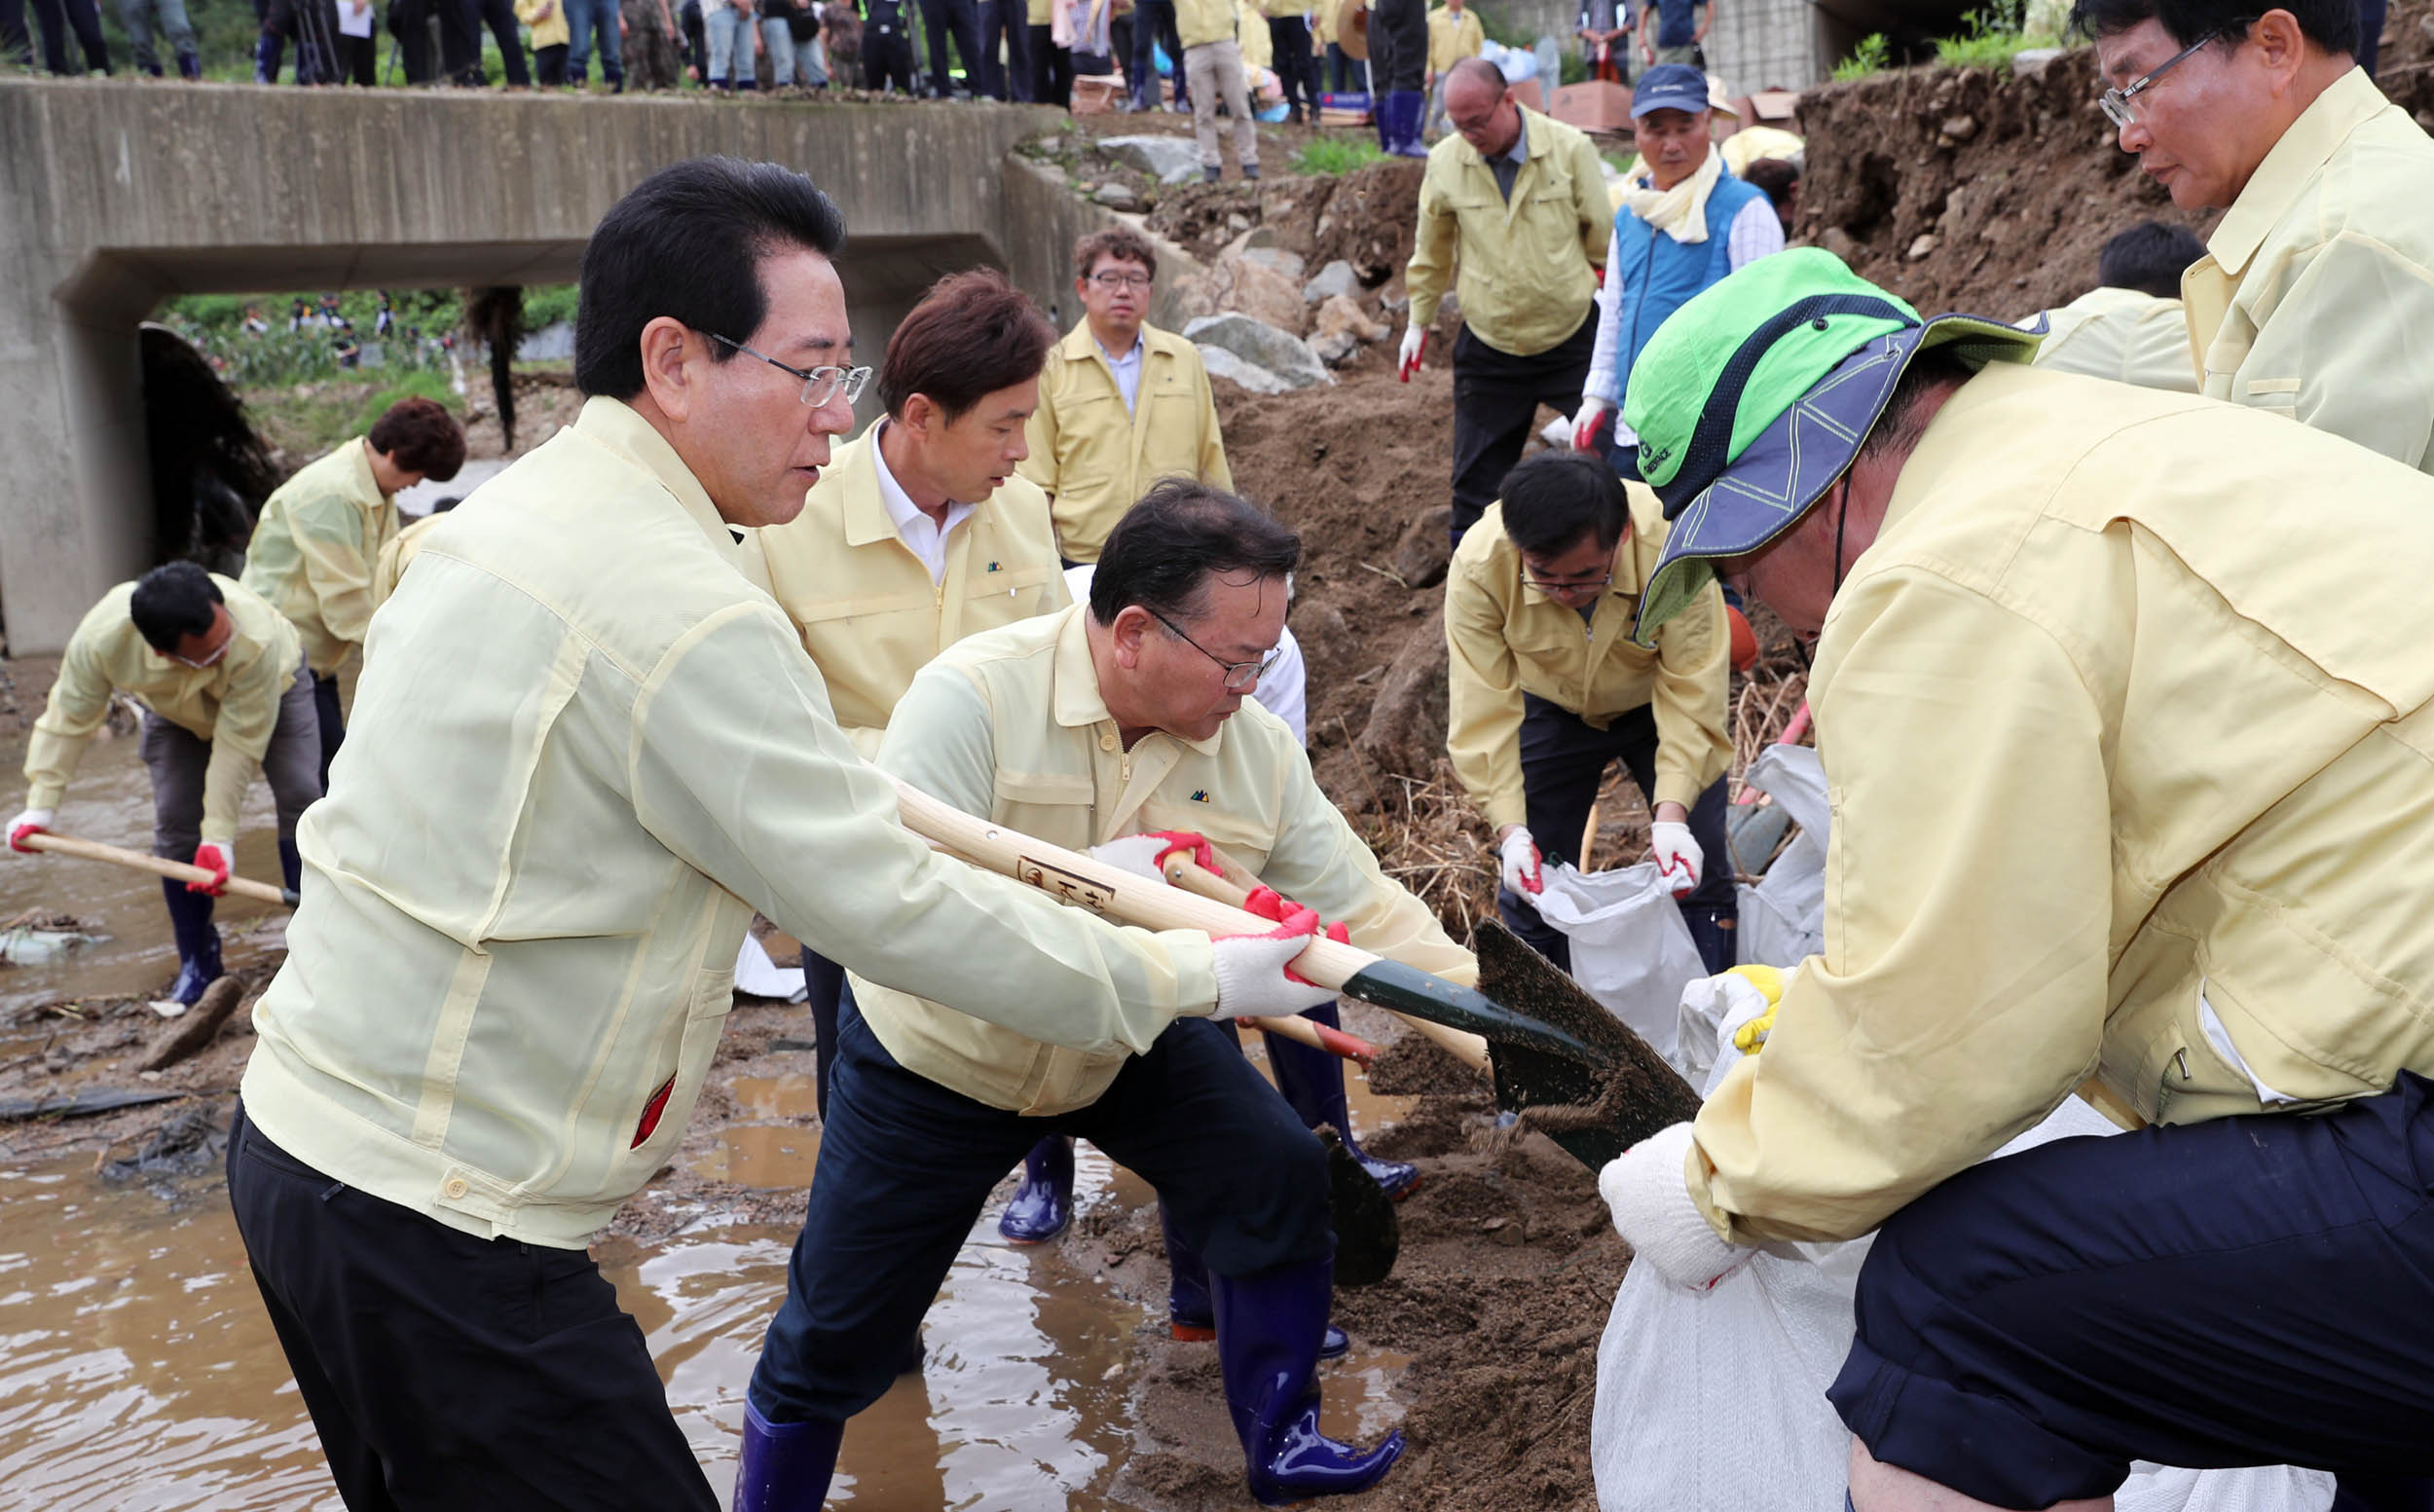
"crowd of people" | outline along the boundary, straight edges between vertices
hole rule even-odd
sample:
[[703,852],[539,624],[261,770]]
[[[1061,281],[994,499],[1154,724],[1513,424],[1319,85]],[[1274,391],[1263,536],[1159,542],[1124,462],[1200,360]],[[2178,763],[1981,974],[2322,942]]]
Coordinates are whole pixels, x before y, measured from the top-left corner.
[[[1499,862],[1498,914],[1561,968],[1567,953],[1536,907],[1616,761],[1647,797],[1650,859],[1715,989],[1750,999],[1739,1061],[1690,1121],[1636,1142],[1597,1183],[1636,1266],[1701,1296],[1765,1246],[1875,1235],[1832,1407],[1850,1430],[1848,1508],[2105,1507],[2134,1461],[2335,1470],[2344,1512],[2427,1506],[2434,1420],[2419,1325],[2433,1305],[2434,931],[2411,898],[2434,806],[2415,561],[2434,559],[2434,387],[2412,312],[2433,287],[2434,141],[2359,69],[2351,1],[2080,0],[2119,138],[2184,211],[2226,210],[2210,239],[2151,222],[2111,238],[2086,296],[2025,319],[1920,312],[1819,248],[1786,248],[1777,204],[1731,166],[1700,70],[1659,58],[1631,85],[1641,161],[1613,194],[1585,136],[1521,102],[1489,58],[1453,59],[1418,204],[1402,376],[1418,370],[1449,282],[1462,304],[1454,366],[1447,753]],[[270,774],[294,914],[231,1132],[229,1191],[257,1283],[348,1505],[717,1506],[635,1327],[584,1246],[683,1137],[756,910],[800,940],[818,1051],[822,1149],[785,1291],[747,1386],[737,1512],[821,1507],[850,1420],[921,1359],[920,1321],[991,1190],[1019,1166],[1005,1237],[1051,1243],[1072,1221],[1075,1137],[1140,1173],[1158,1193],[1175,1340],[1211,1341],[1250,1495],[1269,1505],[1373,1487],[1403,1454],[1320,1431],[1336,1239],[1319,1125],[1348,1132],[1340,1062],[1304,1047],[1335,1010],[1289,963],[1319,934],[1466,985],[1478,963],[1375,859],[1310,777],[1288,610],[1300,538],[1236,493],[1198,350],[1148,321],[1157,249],[1121,228],[1073,247],[1071,330],[986,269],[943,278],[859,367],[835,262],[846,215],[794,170],[707,158],[654,173],[610,209],[585,253],[575,363],[581,417],[451,512],[400,530],[395,491],[457,470],[462,433],[426,400],[404,403],[274,495],[236,579],[173,562],[107,594],[79,628],[36,733],[13,845],[48,829],[113,689],[144,701],[161,853],[202,869],[166,891],[186,1001],[219,971],[210,918],[254,764]],[[1754,599],[1814,652],[1808,694],[1832,812],[1821,954],[1743,977],[1722,816],[1727,700]],[[1066,891],[1102,902],[1198,869],[1249,892],[1243,934],[1127,929],[937,853],[904,827],[930,801],[1072,853]],[[2143,1131],[1988,1158],[2080,1089]],[[1425,1170],[1352,1149],[1369,1183],[1407,1197]],[[1238,1052],[1241,1017],[1269,1019],[1272,1087]],[[1541,407],[1560,442],[1524,456]],[[872,381],[881,417],[847,440]]]

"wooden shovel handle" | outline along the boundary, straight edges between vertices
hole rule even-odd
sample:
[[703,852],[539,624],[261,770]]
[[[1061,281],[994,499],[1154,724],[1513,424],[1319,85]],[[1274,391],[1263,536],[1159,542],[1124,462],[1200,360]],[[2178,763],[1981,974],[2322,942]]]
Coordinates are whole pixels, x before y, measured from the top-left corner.
[[1297,1015],[1277,1016],[1245,1016],[1237,1017],[1235,1023],[1293,1040],[1308,1047],[1352,1061],[1366,1069],[1374,1060],[1377,1051],[1373,1045],[1346,1032]]
[[[24,848],[83,859],[104,862],[184,882],[209,882],[215,874],[202,867],[74,836],[36,831],[19,842]],[[297,904],[295,895],[267,884],[232,875],[223,888],[224,895],[241,897],[291,908]]]
[[[1201,867],[1187,855],[1179,852],[1169,856],[1162,869],[1170,884],[1237,908],[1247,898],[1247,890]],[[1483,1037],[1422,1019],[1397,1014],[1402,1021],[1482,1073],[1489,1071],[1487,1043]]]

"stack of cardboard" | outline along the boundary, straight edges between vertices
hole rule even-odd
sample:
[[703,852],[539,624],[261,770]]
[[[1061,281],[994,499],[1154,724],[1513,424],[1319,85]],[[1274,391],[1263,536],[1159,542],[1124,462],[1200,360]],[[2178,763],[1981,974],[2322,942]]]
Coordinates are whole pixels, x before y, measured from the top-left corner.
[[1556,89],[1551,114],[1555,119],[1593,133],[1621,134],[1631,130],[1630,92],[1622,86],[1608,81],[1591,81]]

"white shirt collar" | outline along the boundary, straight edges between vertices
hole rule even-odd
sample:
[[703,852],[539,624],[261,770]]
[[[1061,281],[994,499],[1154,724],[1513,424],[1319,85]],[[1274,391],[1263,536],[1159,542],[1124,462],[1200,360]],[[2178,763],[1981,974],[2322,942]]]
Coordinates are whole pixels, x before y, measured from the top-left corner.
[[935,585],[942,582],[946,568],[946,543],[954,529],[972,513],[976,506],[971,502],[950,501],[942,528],[908,497],[892,473],[882,446],[887,422],[882,420],[870,449],[883,502],[904,543],[928,570]]

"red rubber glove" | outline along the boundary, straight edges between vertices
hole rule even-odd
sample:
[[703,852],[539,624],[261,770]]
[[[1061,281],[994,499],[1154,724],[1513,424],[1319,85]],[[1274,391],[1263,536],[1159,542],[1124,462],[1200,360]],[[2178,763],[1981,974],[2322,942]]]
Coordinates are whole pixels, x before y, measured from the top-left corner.
[[[1243,906],[1246,911],[1292,928],[1297,933],[1315,932],[1336,942],[1348,944],[1348,928],[1342,920],[1326,925],[1321,929],[1315,928],[1316,914],[1309,909],[1263,885],[1255,889],[1246,897]],[[1295,982],[1308,980],[1287,967],[1286,976]],[[1306,917],[1314,925],[1310,931],[1301,930],[1300,923]]]
[[196,867],[216,873],[209,882],[189,882],[186,886],[188,892],[217,897],[221,895],[230,877],[231,866],[227,853],[217,843],[205,841],[199,846],[191,863]]
[[30,834],[47,833],[55,814],[51,809],[29,809],[22,812],[12,822],[9,831],[9,843],[13,849],[29,854],[37,853],[21,841]]

